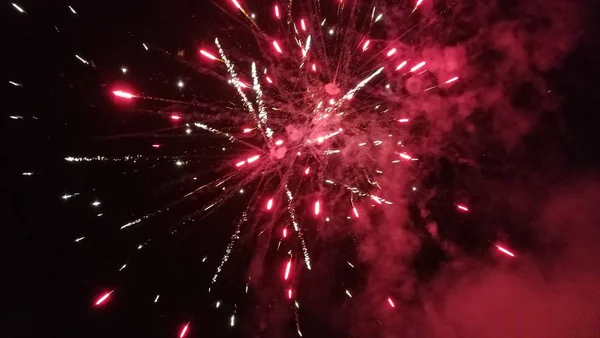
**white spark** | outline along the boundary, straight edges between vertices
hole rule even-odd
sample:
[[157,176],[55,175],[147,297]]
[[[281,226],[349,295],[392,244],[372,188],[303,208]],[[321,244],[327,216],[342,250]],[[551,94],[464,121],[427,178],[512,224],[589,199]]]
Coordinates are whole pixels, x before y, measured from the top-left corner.
[[78,242],[79,242],[83,240],[84,239],[86,238],[84,237],[80,237],[78,238],[77,238],[73,241]]
[[28,14],[25,11],[25,10],[15,3],[12,3],[12,6],[16,9],[21,13]]
[[149,50],[149,49],[145,43],[142,43],[142,44],[145,49],[145,50]]
[[18,87],[22,87],[22,84],[12,81],[7,81],[12,85]]
[[89,65],[89,62],[81,57],[79,55],[75,54],[75,57],[78,59],[83,63],[87,65]]
[[121,271],[126,268],[127,264],[126,262],[125,264],[123,264],[119,270],[120,271]]
[[157,303],[159,299],[160,295],[157,295],[154,301],[154,303]]
[[77,13],[72,6],[69,5],[68,7],[71,11],[73,14],[77,15]]

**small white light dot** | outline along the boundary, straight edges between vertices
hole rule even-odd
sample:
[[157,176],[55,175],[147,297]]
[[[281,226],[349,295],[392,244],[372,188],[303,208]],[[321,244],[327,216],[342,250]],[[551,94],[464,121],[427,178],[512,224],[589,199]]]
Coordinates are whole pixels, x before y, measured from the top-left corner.
[[99,206],[101,203],[102,202],[95,200],[97,201],[95,201],[91,204],[95,207]]
[[188,128],[187,130],[186,128],[186,134],[191,134],[192,130]]
[[182,166],[183,164],[183,162],[181,161],[177,161],[175,164],[178,166]]
[[254,19],[256,18],[256,15],[253,13],[251,13],[251,18]]
[[184,83],[180,80],[177,84],[178,87],[180,88],[184,87]]
[[412,189],[414,191],[418,190],[417,189],[417,188],[413,186]]
[[240,194],[243,194],[244,192],[243,188],[242,190],[241,188],[239,191]]
[[330,29],[329,32],[330,35],[333,35],[334,34],[334,30],[332,29]]
[[127,73],[128,69],[126,67],[122,67],[121,69],[122,73],[125,73],[123,74]]
[[330,220],[328,216],[325,220],[327,222],[331,221]]

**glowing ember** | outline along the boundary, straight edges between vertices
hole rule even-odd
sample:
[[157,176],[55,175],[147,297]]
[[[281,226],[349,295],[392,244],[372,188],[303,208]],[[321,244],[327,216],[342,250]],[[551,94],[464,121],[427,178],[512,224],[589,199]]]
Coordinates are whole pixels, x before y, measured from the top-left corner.
[[411,72],[414,72],[418,70],[423,67],[426,63],[427,62],[423,61],[421,62],[410,69]]
[[395,54],[397,50],[398,49],[394,48],[390,50],[389,50],[387,54],[387,57],[389,57]]
[[113,94],[118,97],[128,99],[130,99],[135,97],[133,94],[119,90],[115,90],[117,91],[113,91]]
[[180,121],[182,117],[178,115],[170,115],[170,119],[173,120],[178,121],[179,119]]
[[284,276],[284,280],[288,280],[290,274],[291,266],[291,261],[292,263],[291,259],[290,259],[287,264],[285,270]]
[[356,208],[354,206],[353,208],[353,212],[356,218],[359,218],[359,214]]
[[320,201],[316,201],[315,204],[314,209],[314,213],[315,215],[319,215],[320,211]]
[[113,292],[114,291],[112,291],[104,293],[101,297],[99,297],[95,303],[95,306],[100,306],[106,302],[108,302],[107,301]]
[[405,66],[406,66],[407,62],[408,61],[404,61],[402,62],[397,66],[395,70],[397,71],[401,69]]
[[513,253],[506,249],[498,245],[495,245],[498,250],[509,256],[514,257],[516,256]]
[[266,206],[267,210],[271,210],[273,206],[273,199],[271,199],[273,198],[269,199]]
[[187,333],[189,329],[189,322],[181,329],[179,337],[181,338],[185,337],[185,336]]
[[456,205],[458,209],[464,211],[468,212],[470,210],[464,205],[458,204]]
[[282,53],[283,53],[281,48],[280,47],[277,41],[273,41],[273,45],[277,52],[281,54]]
[[219,59],[210,53],[206,51],[201,49],[200,51],[200,55],[201,54],[207,58],[213,60],[217,60]]
[[370,42],[370,40],[367,40],[363,45],[362,50],[365,51],[368,49]]
[[387,300],[391,307],[394,308],[395,306],[394,302],[393,301],[389,296]]

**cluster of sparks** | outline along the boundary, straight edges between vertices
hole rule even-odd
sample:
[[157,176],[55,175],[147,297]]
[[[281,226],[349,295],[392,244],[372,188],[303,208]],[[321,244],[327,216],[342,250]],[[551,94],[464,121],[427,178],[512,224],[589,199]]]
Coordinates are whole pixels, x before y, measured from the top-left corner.
[[[380,86],[385,77],[417,77],[427,72],[427,61],[413,55],[402,55],[393,42],[388,43],[369,37],[369,29],[383,18],[375,7],[363,33],[344,27],[326,26],[326,19],[313,14],[295,17],[291,9],[277,3],[272,6],[272,19],[282,23],[275,39],[259,28],[251,11],[238,0],[222,0],[231,3],[232,15],[241,14],[261,46],[262,54],[245,69],[230,56],[228,48],[217,38],[198,49],[198,63],[232,84],[239,113],[249,118],[235,132],[222,130],[181,113],[170,113],[168,119],[185,123],[185,131],[189,135],[193,127],[244,147],[247,151],[231,155],[229,173],[188,193],[184,197],[201,192],[210,187],[217,188],[227,183],[241,193],[262,177],[271,177],[274,183],[259,185],[258,195],[241,215],[210,284],[216,284],[237,240],[242,236],[242,224],[249,222],[249,212],[272,215],[272,228],[280,234],[277,249],[283,244],[286,248],[281,270],[282,294],[293,303],[298,336],[302,336],[298,313],[298,287],[292,281],[303,267],[311,271],[310,249],[304,232],[301,205],[308,205],[314,219],[328,222],[335,217],[333,204],[324,197],[328,188],[339,187],[347,194],[344,201],[334,203],[347,205],[347,219],[359,219],[368,200],[387,207],[393,204],[375,178],[383,173],[381,163],[364,163],[360,158],[355,161],[344,160],[343,167],[368,168],[369,172],[348,178],[331,172],[348,152],[372,152],[385,143],[397,149],[389,163],[410,165],[419,159],[402,144],[403,128],[411,122],[408,114],[399,114],[390,118],[395,123],[388,126],[389,137],[372,140],[369,131],[359,130],[354,119],[367,110],[376,111],[384,109],[385,102],[372,91],[362,93],[366,88]],[[179,167],[186,162],[175,157],[152,157],[135,155],[120,158],[96,157],[65,157],[66,162],[132,162],[150,159],[173,160]],[[141,95],[121,88],[113,88],[112,93],[116,101],[153,100],[184,104],[178,101]],[[341,73],[333,67],[340,62],[360,63],[360,59],[369,59],[359,73],[348,69]],[[423,91],[448,88],[461,80],[456,75],[433,84]],[[101,292],[93,302],[96,307],[105,306],[115,295],[116,289]],[[131,229],[159,213],[162,209],[121,225],[120,230]],[[201,209],[205,212],[224,204],[231,195],[224,193]],[[186,320],[180,328],[179,337],[184,338],[191,330],[191,320]],[[343,43],[328,42],[327,37],[345,33]],[[470,209],[465,203],[455,203],[456,212],[469,213]],[[302,184],[312,188],[311,197],[299,196]],[[498,251],[510,257],[516,256],[505,246],[495,245]],[[336,0],[340,17],[347,12],[344,1]],[[332,53],[328,51],[328,45],[344,48],[343,52]],[[385,302],[392,310],[397,305],[391,295]],[[79,192],[62,195],[64,201],[77,197]],[[79,55],[74,57],[86,66],[92,62]],[[423,0],[417,0],[410,14],[417,11]],[[27,14],[21,6],[11,3],[19,13]],[[235,326],[235,312],[230,318],[230,325]],[[293,91],[290,87],[300,87],[301,95]],[[340,60],[349,51],[353,58]],[[96,200],[91,203],[93,207],[99,207],[101,203]],[[183,89],[184,83],[179,79],[176,86]],[[345,294],[352,299],[352,291],[345,289]],[[120,66],[123,74],[128,72],[128,67]],[[13,86],[21,87],[21,83],[9,81]],[[152,49],[145,43],[141,44],[146,51]],[[82,242],[86,237],[80,236],[74,242]],[[293,235],[297,240],[297,246],[291,243]],[[153,143],[151,148],[161,148],[160,144]],[[155,295],[154,302],[158,302],[160,295]],[[71,13],[79,15],[70,5]],[[308,197],[314,199],[303,204]],[[119,271],[128,265],[121,264]]]

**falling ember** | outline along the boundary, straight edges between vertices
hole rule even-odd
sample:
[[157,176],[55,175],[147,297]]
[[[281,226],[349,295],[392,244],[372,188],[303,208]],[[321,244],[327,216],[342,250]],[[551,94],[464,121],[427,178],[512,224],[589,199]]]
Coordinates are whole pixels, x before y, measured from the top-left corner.
[[395,305],[393,301],[389,296],[387,300],[388,302],[392,308],[395,308]]
[[283,53],[278,43],[276,42],[278,41],[273,41],[273,45],[277,52],[281,54],[282,53]]
[[290,287],[288,290],[288,298],[291,299],[292,299],[292,290]]
[[274,12],[276,17],[279,18],[280,18],[279,9],[279,8],[276,4],[274,7]]
[[128,99],[134,98],[134,95],[130,93],[119,90],[115,90],[117,91],[113,91],[113,94],[118,97]]
[[397,71],[403,68],[407,63],[407,61],[403,61],[403,62],[399,64],[396,68],[396,72]]
[[423,67],[426,63],[427,62],[423,61],[421,62],[413,67],[412,67],[410,71],[413,72],[417,71],[418,70]]
[[304,175],[308,175],[310,171],[310,167],[308,167],[306,168],[304,173],[306,174]]
[[320,211],[320,201],[316,201],[315,203],[314,210],[315,215],[319,215]]
[[236,162],[236,167],[240,167],[244,165],[246,163],[245,161],[241,161],[237,163]]
[[395,54],[397,50],[398,49],[395,48],[391,49],[389,52],[388,50],[387,57],[389,57]]
[[181,329],[179,337],[182,338],[187,334],[189,327],[189,322]]
[[284,228],[283,231],[283,238],[287,238],[287,228]]
[[269,199],[269,201],[268,201],[266,206],[267,210],[271,210],[273,206],[273,199],[271,199],[273,198]]
[[95,306],[100,306],[107,301],[110,296],[113,292],[114,291],[111,291],[104,294],[99,298],[97,300],[95,303]]
[[353,208],[353,212],[356,218],[359,218],[359,214],[356,208],[354,206]]
[[286,267],[284,276],[284,280],[288,280],[290,272],[291,266],[291,259],[290,259],[287,264]]
[[456,207],[460,210],[468,212],[469,210],[466,206],[459,204],[457,204]]
[[512,257],[516,257],[515,256],[513,253],[506,249],[498,245],[495,245],[498,250]]
[[304,19],[301,19],[301,27],[303,31],[306,31],[306,27]]
[[400,157],[404,159],[411,160],[412,158],[411,156],[405,153],[401,153],[400,156]]
[[268,76],[266,76],[266,79],[268,83],[272,84],[273,83],[272,79]]
[[405,123],[409,122],[409,119],[408,118],[405,118],[397,120],[401,123]]
[[170,118],[172,120],[176,120],[174,121],[181,120],[181,116],[177,115],[171,115]]
[[283,140],[277,140],[275,143],[276,146],[279,146],[283,144]]
[[208,58],[209,59],[214,60],[218,60],[218,58],[206,51],[201,49],[200,51],[200,55],[201,54]]
[[458,77],[454,77],[450,79],[445,82],[445,84],[448,84],[456,81],[460,78]]
[[363,45],[362,50],[365,51],[368,49],[370,42],[370,40],[367,40]]
[[247,161],[249,164],[255,162],[257,159],[258,161],[259,155],[255,155],[255,156],[248,158]]

